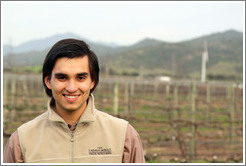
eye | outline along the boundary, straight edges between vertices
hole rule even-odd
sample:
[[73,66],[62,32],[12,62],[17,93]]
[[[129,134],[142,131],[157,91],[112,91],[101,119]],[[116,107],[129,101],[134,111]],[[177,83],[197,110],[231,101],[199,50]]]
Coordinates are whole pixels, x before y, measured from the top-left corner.
[[80,76],[79,75],[78,80],[83,80],[87,77],[84,76]]
[[64,81],[68,78],[66,76],[60,75],[56,77],[59,81]]
[[65,80],[67,78],[63,77],[59,77],[58,79],[61,80]]
[[86,73],[80,73],[78,74],[77,75],[77,80],[80,81],[85,81],[83,80],[87,79],[88,74]]

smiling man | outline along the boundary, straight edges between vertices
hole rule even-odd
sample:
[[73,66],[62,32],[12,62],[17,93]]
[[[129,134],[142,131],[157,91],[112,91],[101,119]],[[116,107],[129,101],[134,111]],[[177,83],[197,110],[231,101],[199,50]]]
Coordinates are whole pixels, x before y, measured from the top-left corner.
[[90,76],[88,55],[83,57],[78,57],[70,59],[64,57],[57,60],[52,72],[51,79],[48,75],[44,78],[46,86],[52,91],[52,95],[55,101],[55,105],[56,113],[62,117],[68,124],[73,124],[78,121],[78,119],[83,113],[87,105],[86,101],[87,101],[91,89],[95,86],[95,82],[93,82]]
[[94,105],[94,98],[92,93],[99,81],[99,67],[97,57],[89,48],[86,43],[80,40],[70,39],[66,39],[58,42],[54,45],[48,53],[44,61],[43,68],[43,83],[47,94],[50,98],[47,105],[48,109],[47,111],[34,119],[20,126],[11,136],[5,148],[4,155],[4,162],[8,163],[13,162],[46,163],[115,163],[141,163],[145,162],[142,145],[139,135],[133,127],[127,121],[112,116],[96,109]]

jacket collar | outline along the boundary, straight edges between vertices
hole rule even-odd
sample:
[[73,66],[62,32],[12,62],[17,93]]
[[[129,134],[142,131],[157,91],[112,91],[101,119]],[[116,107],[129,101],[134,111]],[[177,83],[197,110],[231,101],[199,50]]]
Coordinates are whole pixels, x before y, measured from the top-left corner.
[[[81,116],[78,122],[78,123],[82,123],[93,122],[95,121],[95,113],[94,98],[93,94],[90,94],[88,98],[88,101],[87,106],[84,112]],[[64,119],[57,114],[54,109],[54,108],[51,107],[51,100],[50,98],[47,104],[48,112],[48,119],[51,121],[57,122],[61,122],[66,123]]]

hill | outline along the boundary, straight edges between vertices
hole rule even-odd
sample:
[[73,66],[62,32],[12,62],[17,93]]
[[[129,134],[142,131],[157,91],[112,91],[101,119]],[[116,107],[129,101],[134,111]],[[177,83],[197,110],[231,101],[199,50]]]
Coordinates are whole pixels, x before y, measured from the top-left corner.
[[[44,51],[50,49],[51,46],[58,41],[63,39],[70,38],[79,39],[83,40],[88,43],[93,50],[97,50],[98,53],[103,54],[107,53],[109,51],[107,50],[114,49],[105,44],[105,45],[101,42],[93,42],[86,38],[78,36],[78,35],[71,33],[67,33],[63,34],[57,34],[50,37],[41,39],[33,40],[26,42],[15,47],[10,45],[3,45],[4,50],[3,53],[4,56],[8,56],[10,54],[14,54],[22,56],[23,57],[25,53],[26,54],[34,52],[46,52]],[[25,58],[21,58],[24,59],[26,59]]]
[[[204,50],[204,42],[208,42],[208,48],[209,60],[207,64],[207,76],[211,79],[221,79],[242,80],[243,76],[243,34],[244,33],[232,30],[228,30],[228,31],[216,33],[177,43],[170,43],[147,38],[129,46],[120,47],[122,46],[110,47],[107,44],[91,42],[90,40],[84,39],[91,47],[98,56],[100,62],[101,74],[132,75],[136,76],[141,73],[145,76],[168,75],[174,78],[180,79],[181,78],[185,79],[194,78],[199,79],[200,77],[202,53]],[[4,56],[4,68],[10,68],[10,66],[33,66],[42,65],[44,58],[50,48],[46,48],[41,51],[32,51]],[[81,39],[78,35],[74,37]]]
[[[169,43],[161,42],[151,45],[146,45],[142,47],[136,47],[133,49],[129,49],[119,53],[101,59],[102,65],[113,73],[133,75],[137,75],[141,72],[145,75],[168,75],[174,78],[200,78],[201,68],[202,53],[204,50],[204,42],[207,41],[208,47],[209,60],[207,64],[207,76],[212,79],[218,78],[223,79],[237,79],[242,80],[243,72],[243,34],[240,32],[230,30],[222,33],[216,33],[209,35],[190,40],[177,43]],[[138,45],[142,43],[147,43],[150,39],[146,39],[134,45]]]

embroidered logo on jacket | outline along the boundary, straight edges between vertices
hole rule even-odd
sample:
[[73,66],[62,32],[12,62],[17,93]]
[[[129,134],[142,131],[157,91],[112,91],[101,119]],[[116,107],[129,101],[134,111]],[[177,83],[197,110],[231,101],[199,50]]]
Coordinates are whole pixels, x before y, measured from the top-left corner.
[[111,148],[106,149],[101,147],[97,147],[96,149],[89,149],[89,155],[105,155],[112,154],[111,149]]

